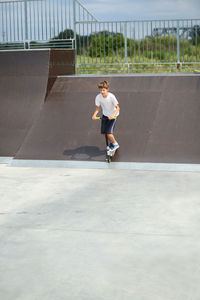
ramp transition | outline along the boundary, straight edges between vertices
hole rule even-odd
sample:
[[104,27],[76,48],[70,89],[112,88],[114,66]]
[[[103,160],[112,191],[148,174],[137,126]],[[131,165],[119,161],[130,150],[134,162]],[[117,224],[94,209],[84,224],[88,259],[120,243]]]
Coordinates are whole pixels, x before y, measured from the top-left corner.
[[45,96],[50,90],[57,76],[57,75],[70,74],[74,74],[74,50],[57,49],[37,50],[5,51],[0,51],[0,156],[15,156],[23,142],[34,121],[36,122],[37,116],[45,101]]
[[45,96],[48,77],[48,71],[49,51],[36,51],[32,52],[26,51],[11,51],[9,52],[0,52],[0,156],[14,156],[21,145],[36,116],[38,113]]

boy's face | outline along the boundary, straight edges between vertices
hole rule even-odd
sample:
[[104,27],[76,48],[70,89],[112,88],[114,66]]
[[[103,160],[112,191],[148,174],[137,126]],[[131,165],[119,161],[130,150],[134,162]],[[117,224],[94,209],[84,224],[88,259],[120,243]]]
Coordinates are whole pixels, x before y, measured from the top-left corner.
[[100,92],[105,99],[108,95],[108,89],[104,88],[99,89],[100,91]]

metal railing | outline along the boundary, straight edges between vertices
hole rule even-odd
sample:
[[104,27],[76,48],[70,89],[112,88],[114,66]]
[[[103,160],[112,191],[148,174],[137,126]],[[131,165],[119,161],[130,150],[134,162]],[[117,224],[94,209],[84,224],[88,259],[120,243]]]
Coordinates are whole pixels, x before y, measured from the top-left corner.
[[200,19],[174,20],[130,21],[100,22],[77,0],[0,0],[0,50],[7,49],[24,49],[60,47],[65,48],[71,47],[76,49],[77,73],[126,72],[136,72],[156,70],[180,71],[193,69],[200,65]]
[[[0,1],[0,49],[15,48],[24,45],[24,48],[30,48],[34,43],[34,47],[44,45],[45,48],[46,45],[60,47],[61,45],[69,47],[70,45],[75,47],[74,39],[75,31],[75,17],[77,21],[92,20],[97,20],[78,0],[9,0]],[[61,42],[62,40],[67,42]]]
[[74,39],[70,39],[64,40],[54,39],[56,40],[42,41],[22,41],[12,42],[0,44],[0,50],[8,50],[27,49],[25,50],[32,49],[36,49],[63,48],[68,48],[73,49],[75,48],[74,43],[75,43]]
[[96,22],[92,21],[76,21],[77,69],[80,73],[106,72],[124,72],[147,71],[152,69],[174,71],[176,70],[181,71],[185,68],[191,68],[191,66],[200,65],[200,19],[188,20],[169,20],[135,21]]

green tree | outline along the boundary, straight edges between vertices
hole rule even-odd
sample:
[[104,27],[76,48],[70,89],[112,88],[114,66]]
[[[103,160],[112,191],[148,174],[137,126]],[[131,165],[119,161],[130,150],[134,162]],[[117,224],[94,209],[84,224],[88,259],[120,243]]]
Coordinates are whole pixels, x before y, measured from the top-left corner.
[[124,49],[124,38],[122,34],[120,33],[116,33],[105,31],[103,31],[98,33],[90,35],[89,55],[98,57],[103,56],[111,56],[114,52],[115,54],[120,51],[123,47]]
[[62,31],[57,35],[59,36],[56,36],[52,39],[73,39],[74,37],[74,31],[71,29],[64,29],[66,30]]
[[191,38],[193,46],[194,45],[199,44],[200,42],[200,26],[198,25],[194,25],[189,31],[189,37]]

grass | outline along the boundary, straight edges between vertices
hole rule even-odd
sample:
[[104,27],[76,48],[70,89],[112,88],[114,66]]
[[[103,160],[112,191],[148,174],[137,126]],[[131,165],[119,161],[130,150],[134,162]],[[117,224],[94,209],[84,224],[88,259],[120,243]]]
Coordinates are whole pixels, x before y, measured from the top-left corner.
[[176,37],[169,36],[171,37],[156,37],[138,41],[128,40],[127,49],[127,57],[125,62],[125,51],[124,47],[120,48],[115,48],[111,42],[107,48],[94,41],[83,49],[77,51],[78,54],[76,58],[77,68],[77,72],[83,74],[119,73],[155,72],[194,72],[200,68],[200,42],[194,45],[191,41],[180,39],[179,57],[181,65],[177,67],[177,42]]
[[169,73],[176,72],[197,72],[198,69],[200,69],[200,60],[194,63],[191,56],[187,61],[187,56],[186,54],[180,65],[180,68],[177,67],[177,56],[172,57],[168,60],[160,59],[156,57],[150,59],[146,57],[137,56],[133,58],[127,56],[127,63],[125,63],[125,59],[118,56],[108,57],[97,57],[93,58],[86,54],[85,57],[77,55],[76,59],[77,69],[77,73],[82,74],[100,74],[105,73],[103,74],[110,73],[141,73],[152,72],[150,73],[165,72]]

